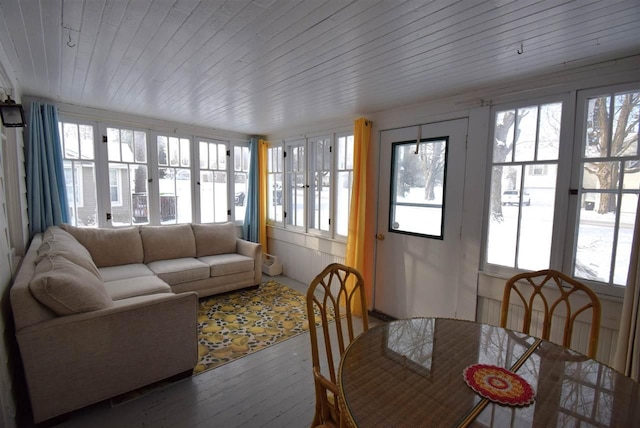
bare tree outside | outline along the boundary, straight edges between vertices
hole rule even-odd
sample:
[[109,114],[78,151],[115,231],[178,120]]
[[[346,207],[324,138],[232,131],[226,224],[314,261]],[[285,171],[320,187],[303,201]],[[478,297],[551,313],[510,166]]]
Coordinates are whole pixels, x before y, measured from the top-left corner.
[[[589,100],[589,109],[585,147],[585,157],[590,158],[598,158],[619,157],[637,154],[640,92],[620,94],[613,97],[608,96],[600,97]],[[594,162],[584,164],[585,170],[597,177],[599,189],[615,189],[620,179],[620,162]],[[597,207],[597,213],[604,214],[616,211],[616,195],[611,193],[602,193]]]
[[[495,163],[505,162],[508,154],[512,153],[513,147],[513,143],[517,138],[517,134],[514,139],[514,132],[513,127],[515,123],[516,116],[515,111],[506,111],[498,114],[494,134],[493,159]],[[503,221],[502,202],[502,184],[503,166],[498,165],[493,167],[493,172],[491,176],[491,198],[490,205],[492,218],[498,221]]]

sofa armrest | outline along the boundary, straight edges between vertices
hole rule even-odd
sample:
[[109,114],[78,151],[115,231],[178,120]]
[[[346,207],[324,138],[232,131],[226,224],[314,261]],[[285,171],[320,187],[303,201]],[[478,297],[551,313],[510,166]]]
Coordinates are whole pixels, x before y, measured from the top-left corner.
[[61,317],[26,327],[16,333],[24,366],[31,399],[35,422],[39,422],[177,374],[192,369],[197,362],[197,317],[198,301],[196,292],[142,296],[116,301],[114,307],[91,312]]
[[261,282],[262,276],[262,245],[258,243],[247,241],[240,238],[236,238],[236,250],[238,254],[253,258],[254,260],[254,284],[258,286]]

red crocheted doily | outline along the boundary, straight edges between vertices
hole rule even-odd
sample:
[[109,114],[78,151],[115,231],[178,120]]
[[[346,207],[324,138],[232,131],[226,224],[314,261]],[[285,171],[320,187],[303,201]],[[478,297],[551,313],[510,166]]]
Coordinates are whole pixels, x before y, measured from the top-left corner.
[[475,364],[465,368],[463,372],[464,379],[468,386],[480,395],[490,400],[504,405],[521,406],[527,405],[534,401],[535,397],[535,392],[528,382],[516,374],[504,368],[496,366],[483,364]]

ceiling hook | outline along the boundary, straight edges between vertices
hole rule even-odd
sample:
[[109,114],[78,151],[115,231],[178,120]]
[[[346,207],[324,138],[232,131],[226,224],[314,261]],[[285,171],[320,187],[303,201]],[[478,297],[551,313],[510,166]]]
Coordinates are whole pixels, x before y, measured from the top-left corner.
[[77,45],[76,44],[72,44],[71,32],[69,31],[68,37],[68,41],[66,43],[68,47],[73,48]]
[[521,41],[520,47],[517,51],[517,52],[519,55],[523,53],[524,51],[523,44]]

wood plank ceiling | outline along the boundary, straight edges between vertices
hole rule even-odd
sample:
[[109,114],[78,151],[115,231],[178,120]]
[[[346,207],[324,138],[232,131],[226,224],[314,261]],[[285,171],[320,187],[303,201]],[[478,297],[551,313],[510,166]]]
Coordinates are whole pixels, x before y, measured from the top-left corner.
[[458,1],[392,0],[84,0],[0,0],[0,46],[17,77],[22,93],[68,103],[246,133],[269,133],[285,128],[365,114],[407,104],[597,62],[640,54],[640,1],[585,0],[581,1],[462,0]]

